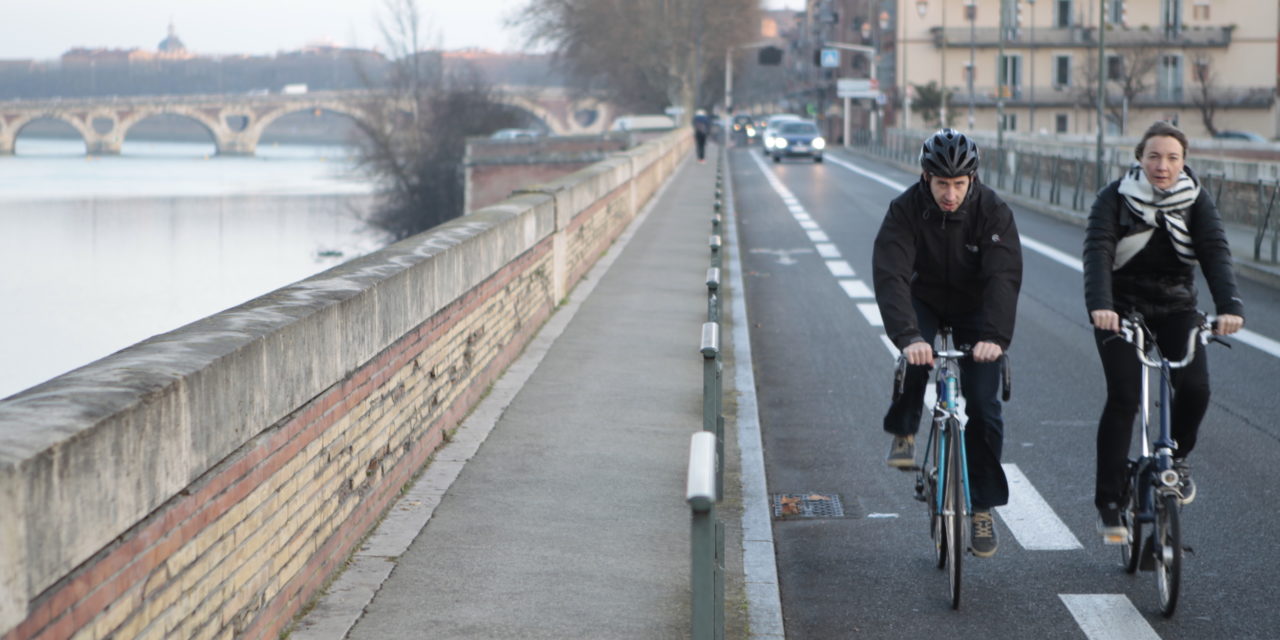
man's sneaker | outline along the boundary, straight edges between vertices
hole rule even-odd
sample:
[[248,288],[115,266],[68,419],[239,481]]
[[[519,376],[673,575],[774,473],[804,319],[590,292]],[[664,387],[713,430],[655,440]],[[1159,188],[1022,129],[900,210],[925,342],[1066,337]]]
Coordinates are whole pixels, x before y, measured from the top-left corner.
[[998,545],[997,537],[991,512],[987,511],[975,511],[972,516],[971,549],[975,556],[986,558],[994,555]]
[[894,436],[887,458],[887,464],[891,467],[907,470],[914,467],[914,435],[906,436]]
[[1122,521],[1120,507],[1114,503],[1108,503],[1105,507],[1099,508],[1099,516],[1098,531],[1102,536],[1104,544],[1111,545],[1122,545],[1128,543],[1128,531]]
[[1196,486],[1190,474],[1190,467],[1184,458],[1174,458],[1173,468],[1178,473],[1179,479],[1178,490],[1181,498],[1180,502],[1184,505],[1189,504],[1196,498]]

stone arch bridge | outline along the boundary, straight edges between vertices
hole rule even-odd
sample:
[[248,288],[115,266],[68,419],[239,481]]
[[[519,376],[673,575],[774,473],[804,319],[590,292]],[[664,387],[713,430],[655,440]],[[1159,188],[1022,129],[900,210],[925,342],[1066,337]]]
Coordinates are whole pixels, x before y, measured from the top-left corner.
[[[36,120],[51,119],[67,123],[83,136],[87,153],[93,155],[118,155],[130,128],[142,120],[159,115],[176,115],[194,120],[209,132],[220,155],[253,155],[264,131],[276,120],[291,113],[324,110],[367,122],[386,94],[368,91],[328,91],[296,94],[249,95],[245,94],[177,95],[0,101],[0,155],[13,155],[17,136],[26,125]],[[610,104],[596,99],[575,97],[560,88],[495,87],[495,97],[499,101],[525,111],[538,120],[554,135],[589,135],[604,132],[617,114]]]

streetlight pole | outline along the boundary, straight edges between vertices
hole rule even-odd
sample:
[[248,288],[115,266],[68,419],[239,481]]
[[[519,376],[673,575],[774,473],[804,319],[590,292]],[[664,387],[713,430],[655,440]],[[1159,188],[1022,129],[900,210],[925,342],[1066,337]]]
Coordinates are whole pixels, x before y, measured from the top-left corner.
[[1103,24],[1105,17],[1105,6],[1106,0],[1099,0],[1098,49],[1098,68],[1096,116],[1097,124],[1097,135],[1095,159],[1096,167],[1096,191],[1102,188],[1105,175],[1103,164],[1104,146],[1104,105],[1106,84],[1105,71],[1105,29]]
[[1027,0],[1030,7],[1030,49],[1029,53],[1030,59],[1030,84],[1029,107],[1029,129],[1032,134],[1036,134],[1035,121],[1035,111],[1036,107],[1035,98],[1035,42],[1034,38],[1035,34],[1035,14],[1034,12],[1035,0]]
[[976,70],[976,0],[970,0],[965,7],[966,15],[970,22],[970,62],[967,75],[967,79],[969,98],[968,123],[968,130],[973,131],[975,124],[975,106],[974,77]]

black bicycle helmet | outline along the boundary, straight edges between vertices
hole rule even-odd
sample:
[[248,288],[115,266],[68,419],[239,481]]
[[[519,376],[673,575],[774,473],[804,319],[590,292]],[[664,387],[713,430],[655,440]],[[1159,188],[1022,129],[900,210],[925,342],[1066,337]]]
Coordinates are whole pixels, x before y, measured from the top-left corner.
[[977,170],[979,165],[979,154],[977,145],[963,134],[951,128],[943,128],[924,141],[920,156],[921,169],[930,175],[948,178],[973,175]]

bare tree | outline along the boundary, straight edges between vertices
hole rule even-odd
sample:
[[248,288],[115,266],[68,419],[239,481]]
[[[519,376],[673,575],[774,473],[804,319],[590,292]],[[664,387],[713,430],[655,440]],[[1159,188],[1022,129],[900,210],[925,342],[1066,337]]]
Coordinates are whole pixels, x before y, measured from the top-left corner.
[[[1155,43],[1120,48],[1108,58],[1106,73],[1105,106],[1106,118],[1121,128],[1122,134],[1127,127],[1127,110],[1138,97],[1148,92],[1154,86],[1155,72],[1162,52]],[[1097,105],[1097,59],[1095,51],[1090,50],[1087,59],[1080,69],[1082,80],[1078,94],[1081,104],[1088,106]],[[1118,99],[1112,99],[1114,94],[1118,94]]]
[[530,44],[551,46],[560,61],[577,80],[580,88],[600,90],[627,109],[656,112],[669,105],[683,106],[688,114],[693,108],[709,106],[720,99],[724,55],[730,46],[749,41],[759,20],[756,0],[527,0],[525,5],[510,21],[525,30]]
[[1193,101],[1199,111],[1205,128],[1213,137],[1219,133],[1215,123],[1216,112],[1221,104],[1222,95],[1217,86],[1217,75],[1213,68],[1213,58],[1208,56],[1203,56],[1195,62],[1192,72],[1195,85],[1195,91],[1193,95]]
[[381,97],[364,106],[369,118],[358,122],[360,133],[358,163],[380,183],[380,202],[369,222],[389,233],[395,239],[402,239],[463,214],[465,187],[461,170],[467,136],[485,135],[497,129],[521,124],[521,114],[495,100],[490,87],[474,71],[446,74],[441,54],[423,50],[425,31],[415,0],[385,0],[385,15],[380,24],[392,60],[385,84],[376,84],[366,74],[366,84]]

